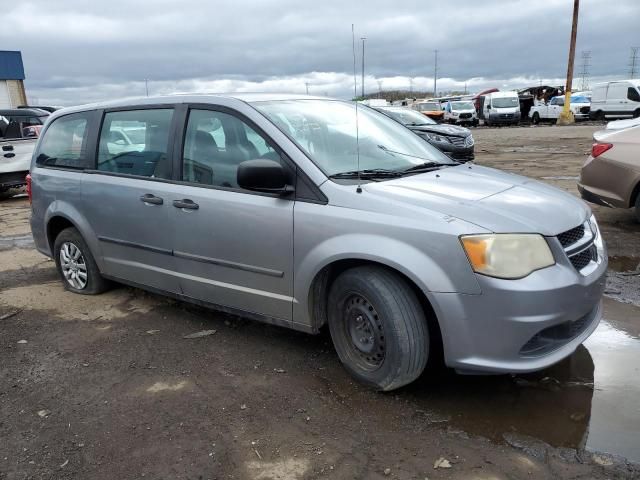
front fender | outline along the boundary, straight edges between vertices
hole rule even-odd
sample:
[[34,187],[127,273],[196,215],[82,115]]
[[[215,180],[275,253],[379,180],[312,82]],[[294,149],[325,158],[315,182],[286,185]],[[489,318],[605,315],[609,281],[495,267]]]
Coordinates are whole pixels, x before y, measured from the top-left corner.
[[[294,296],[296,300],[294,307],[294,317],[297,322],[312,325],[313,321],[310,313],[309,294],[316,276],[327,266],[341,260],[361,260],[373,262],[386,266],[401,273],[411,280],[428,297],[431,292],[480,294],[480,287],[464,254],[450,255],[447,263],[439,262],[421,250],[412,245],[393,238],[372,234],[344,234],[324,240],[316,245],[296,263]],[[442,248],[443,255],[446,248]]]

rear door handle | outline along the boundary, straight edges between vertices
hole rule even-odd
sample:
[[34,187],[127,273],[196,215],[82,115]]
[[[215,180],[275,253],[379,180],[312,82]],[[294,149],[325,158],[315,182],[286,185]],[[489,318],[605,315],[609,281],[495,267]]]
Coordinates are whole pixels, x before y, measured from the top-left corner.
[[147,194],[142,195],[140,198],[141,201],[147,204],[160,205],[164,204],[163,203],[163,199],[152,194],[147,193]]
[[184,199],[180,200],[174,200],[173,202],[173,206],[177,208],[186,209],[190,209],[195,210],[199,209],[199,205],[191,200],[189,199]]

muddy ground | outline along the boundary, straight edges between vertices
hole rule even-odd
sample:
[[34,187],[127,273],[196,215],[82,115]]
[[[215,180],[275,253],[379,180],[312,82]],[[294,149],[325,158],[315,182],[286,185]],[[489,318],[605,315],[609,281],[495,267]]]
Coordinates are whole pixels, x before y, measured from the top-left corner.
[[[28,203],[23,197],[0,202],[0,479],[308,479],[317,478],[358,479],[393,478],[403,479],[638,478],[640,457],[640,308],[635,270],[640,262],[640,226],[629,212],[594,207],[610,251],[612,268],[605,303],[605,319],[594,335],[565,362],[536,375],[479,377],[461,376],[442,368],[432,367],[413,385],[389,394],[375,393],[352,382],[340,365],[327,333],[311,336],[211,312],[123,286],[98,297],[72,295],[62,289],[52,262],[34,251],[29,240]],[[534,177],[575,193],[575,180],[596,126],[476,129],[477,162]],[[187,340],[182,336],[202,330],[216,330],[211,336]],[[434,463],[443,456],[451,467],[434,469]]]

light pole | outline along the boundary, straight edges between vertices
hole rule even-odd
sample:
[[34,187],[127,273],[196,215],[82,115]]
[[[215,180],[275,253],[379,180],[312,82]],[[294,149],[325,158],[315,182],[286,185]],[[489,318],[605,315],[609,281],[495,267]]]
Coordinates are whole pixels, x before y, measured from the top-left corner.
[[364,100],[365,90],[364,80],[365,64],[365,43],[366,37],[361,37],[362,45],[362,63],[361,84],[361,96]]
[[437,66],[438,58],[438,49],[434,50],[434,80],[433,97],[436,98],[437,96],[437,78],[438,64]]
[[569,55],[565,91],[565,100],[563,109],[559,116],[557,123],[561,125],[572,124],[576,122],[573,114],[570,109],[570,102],[573,76],[573,72],[575,53],[575,47],[577,34],[577,30],[579,7],[579,0],[574,0],[573,17],[570,41]]
[[145,79],[145,85],[146,97],[150,96],[149,95],[148,86],[148,79]]

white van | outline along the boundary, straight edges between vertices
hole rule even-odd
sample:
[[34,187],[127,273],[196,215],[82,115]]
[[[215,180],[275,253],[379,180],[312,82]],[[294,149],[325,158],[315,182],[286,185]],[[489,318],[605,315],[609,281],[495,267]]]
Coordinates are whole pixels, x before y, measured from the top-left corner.
[[627,80],[607,82],[595,85],[592,91],[592,99],[590,115],[591,119],[603,120],[606,118],[621,118],[640,117],[640,80],[636,79],[634,80]]
[[500,91],[490,93],[481,97],[481,107],[480,112],[486,126],[498,124],[507,125],[518,124],[520,120],[521,114],[518,94],[514,91]]

